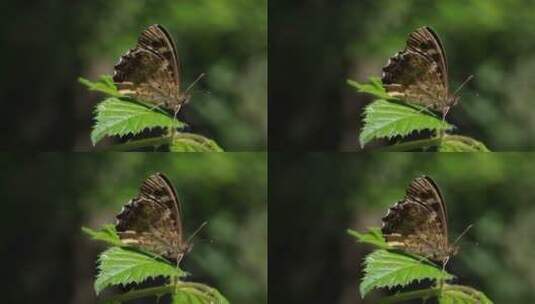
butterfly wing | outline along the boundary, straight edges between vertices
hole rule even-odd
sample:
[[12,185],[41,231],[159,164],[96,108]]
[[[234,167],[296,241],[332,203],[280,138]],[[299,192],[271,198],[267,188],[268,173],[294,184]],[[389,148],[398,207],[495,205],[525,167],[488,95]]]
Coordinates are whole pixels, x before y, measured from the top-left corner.
[[387,241],[392,247],[402,249],[406,251],[438,260],[443,260],[450,255],[451,251],[448,244],[447,226],[444,202],[438,188],[434,182],[428,177],[423,176],[415,179],[409,186],[406,197],[389,209],[387,214],[383,219],[382,231]]
[[442,43],[436,32],[429,27],[425,26],[418,29],[411,33],[407,42],[407,49],[411,50],[418,53],[424,54],[432,58],[438,67],[437,72],[438,72],[447,91],[448,89],[448,67],[446,54]]
[[170,63],[171,73],[174,85],[174,87],[180,92],[180,71],[181,63],[179,59],[175,43],[172,37],[166,29],[161,25],[152,25],[140,35],[138,42],[138,47],[140,47],[153,50],[162,56]]
[[145,180],[141,186],[139,196],[148,200],[150,200],[163,205],[170,210],[174,219],[176,224],[174,225],[175,229],[180,236],[182,236],[183,232],[181,215],[182,213],[182,207],[175,189],[167,177],[161,173],[155,173]]
[[188,245],[183,238],[181,214],[181,209],[176,192],[167,178],[162,173],[158,173],[151,176],[144,181],[141,187],[139,195],[130,201],[117,216],[117,220],[116,229],[120,238],[124,243],[134,245],[170,259],[174,259],[183,254],[187,251]]
[[438,215],[438,219],[441,227],[442,233],[446,236],[448,235],[447,218],[447,212],[444,200],[440,190],[434,181],[429,176],[423,176],[416,178],[412,181],[407,190],[406,197],[427,207],[432,209],[432,211]]
[[405,50],[399,52],[391,58],[383,69],[382,80],[387,93],[393,97],[399,98],[407,102],[410,102],[437,110],[442,110],[449,106],[447,76],[447,65],[444,51],[437,35],[429,28],[423,27],[410,34]]
[[180,102],[180,86],[179,63],[175,45],[171,37],[165,29],[160,25],[152,25],[142,33],[135,48],[130,50],[120,58],[119,62],[115,65],[115,69],[113,79],[117,86],[120,93],[148,102],[159,104],[169,107],[173,106]]

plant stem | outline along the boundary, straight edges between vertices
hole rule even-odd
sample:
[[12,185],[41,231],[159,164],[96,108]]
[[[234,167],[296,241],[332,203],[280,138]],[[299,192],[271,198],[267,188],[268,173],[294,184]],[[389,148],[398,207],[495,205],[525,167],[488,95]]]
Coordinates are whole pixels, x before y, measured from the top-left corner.
[[205,140],[207,139],[200,135],[192,133],[181,132],[177,132],[174,134],[174,138],[176,139],[181,138],[185,138],[193,140],[197,142],[202,142],[200,143],[207,141]]
[[131,291],[123,294],[112,296],[106,299],[106,301],[113,302],[124,302],[129,301],[135,299],[161,295],[168,294],[173,294],[177,290],[188,290],[188,292],[204,298],[209,298],[208,294],[213,293],[213,290],[209,287],[203,284],[191,282],[178,282],[176,283],[163,286],[147,288],[144,289]]
[[477,290],[471,287],[462,285],[458,285],[454,284],[450,285],[451,284],[445,284],[444,289],[447,290],[456,290],[461,291],[466,294],[470,296],[479,298],[480,296],[480,292]]
[[379,152],[404,152],[418,149],[427,147],[438,146],[443,139],[440,137],[433,137],[433,138],[418,140],[401,143],[402,144],[393,145],[383,148],[376,150]]
[[208,151],[220,151],[221,149],[214,143],[210,140],[200,135],[184,132],[174,132],[174,134],[172,133],[158,137],[136,140],[135,140],[105,148],[100,151],[130,151],[142,148],[157,147],[163,145],[170,145],[177,139],[187,139],[193,141],[199,145],[201,145]]
[[428,288],[430,289],[426,289],[408,292],[403,293],[399,293],[395,295],[382,299],[379,303],[381,304],[385,304],[396,303],[419,298],[425,299],[426,298],[435,297],[439,295],[441,291],[439,288]]
[[112,296],[106,299],[106,301],[111,302],[124,302],[129,301],[135,299],[153,296],[161,295],[169,293],[173,293],[175,289],[175,285],[165,285],[167,286],[162,286],[149,288],[138,290],[131,291],[123,294]]
[[182,282],[177,284],[177,286],[181,288],[191,288],[195,289],[200,290],[206,293],[213,293],[214,289],[206,285],[200,283],[190,282]]
[[112,146],[104,150],[113,151],[129,151],[141,148],[151,147],[155,147],[168,144],[171,142],[171,138],[167,136],[163,136],[159,137],[151,138],[131,141],[125,143]]

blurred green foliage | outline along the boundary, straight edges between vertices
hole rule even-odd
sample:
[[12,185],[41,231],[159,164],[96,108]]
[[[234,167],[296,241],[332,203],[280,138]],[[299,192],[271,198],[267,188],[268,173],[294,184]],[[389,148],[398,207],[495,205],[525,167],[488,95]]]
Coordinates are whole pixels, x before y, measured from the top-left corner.
[[267,134],[267,0],[261,0],[200,0],[177,1],[169,0],[149,1],[119,1],[99,1],[99,10],[85,17],[94,29],[92,35],[78,46],[81,53],[88,59],[87,64],[94,64],[101,59],[110,62],[108,71],[112,71],[114,61],[135,44],[139,33],[150,25],[156,23],[164,25],[174,37],[182,65],[183,89],[204,71],[208,75],[194,88],[192,100],[184,110],[185,120],[191,124],[194,132],[198,130],[221,144],[226,151],[262,150],[266,147]]
[[[452,0],[362,1],[344,0],[336,1],[321,0],[296,3],[279,1],[270,12],[270,29],[274,27],[269,44],[275,46],[270,54],[272,83],[277,102],[270,111],[284,119],[278,119],[272,144],[280,148],[291,145],[304,149],[337,150],[358,150],[357,136],[362,126],[361,117],[363,109],[371,100],[370,96],[355,93],[345,82],[349,78],[363,83],[371,76],[380,76],[382,68],[390,57],[404,48],[409,33],[419,27],[426,25],[432,27],[442,39],[448,56],[450,86],[453,90],[470,75],[476,76],[462,91],[460,103],[448,113],[448,120],[458,127],[458,133],[480,140],[492,151],[529,151],[535,144],[535,109],[531,101],[535,96],[535,31],[535,2],[522,0]],[[292,67],[293,74],[285,73],[288,66]]]
[[389,1],[378,1],[373,5],[382,9],[368,9],[367,20],[363,21],[362,36],[349,47],[348,51],[358,57],[361,68],[366,68],[366,60],[369,65],[378,65],[403,48],[409,32],[423,25],[429,25],[437,31],[444,43],[449,63],[450,86],[455,89],[468,75],[472,74],[476,77],[463,92],[461,102],[450,114],[456,124],[463,133],[467,133],[481,140],[494,150],[503,151],[529,150],[535,143],[535,135],[533,122],[535,117],[531,101],[535,94],[532,88],[534,54],[535,47],[533,29],[535,17],[535,3],[518,0],[506,1],[492,0],[448,1],[422,1],[415,0],[393,3]]
[[435,29],[443,41],[449,62],[450,87],[454,90],[467,76],[472,74],[476,77],[463,92],[461,102],[450,114],[461,133],[467,133],[481,140],[494,150],[505,151],[529,150],[535,143],[534,123],[535,109],[529,101],[535,96],[533,89],[535,38],[532,29],[535,24],[535,2],[518,0],[504,1],[495,0],[445,1],[425,1],[415,0],[400,2],[380,1],[365,5],[366,18],[359,22],[359,38],[348,45],[347,52],[355,57],[361,69],[369,69],[373,65],[379,71],[380,65],[396,52],[403,49],[408,33],[420,26],[428,25]]
[[[425,174],[431,176],[441,189],[447,204],[449,219],[449,232],[451,242],[470,224],[475,225],[461,241],[459,254],[450,261],[448,271],[458,277],[453,283],[469,285],[483,292],[496,303],[530,303],[535,301],[535,268],[532,263],[535,256],[535,206],[535,192],[531,189],[535,181],[535,155],[519,153],[465,154],[417,154],[389,153],[363,154],[325,154],[301,156],[294,155],[276,155],[269,173],[276,177],[270,187],[270,201],[277,202],[270,210],[270,218],[276,218],[278,225],[270,226],[270,235],[278,236],[270,244],[270,262],[277,266],[270,278],[270,290],[292,285],[287,294],[293,303],[302,303],[328,301],[342,303],[361,303],[355,290],[361,274],[362,258],[373,248],[357,244],[344,233],[347,228],[362,232],[368,227],[378,227],[388,208],[404,197],[406,188],[414,177]],[[317,291],[299,297],[299,290]],[[367,304],[378,300],[372,297]]]
[[187,86],[203,72],[208,75],[194,87],[190,105],[184,108],[180,116],[191,125],[192,131],[214,139],[226,150],[235,151],[265,150],[267,139],[267,0],[138,0],[134,1],[120,0],[109,1],[103,0],[83,1],[57,0],[25,2],[6,0],[1,5],[5,18],[0,19],[1,54],[5,62],[0,71],[0,100],[11,100],[4,105],[4,111],[11,114],[2,121],[12,132],[5,132],[3,147],[30,148],[41,151],[92,150],[89,136],[92,123],[92,110],[101,96],[87,92],[76,80],[80,75],[94,81],[104,74],[112,74],[114,65],[124,53],[135,46],[139,34],[150,25],[156,23],[164,25],[175,39],[182,64],[182,86]]
[[91,91],[98,91],[109,96],[95,107],[94,118],[95,124],[91,133],[91,139],[93,146],[107,136],[112,137],[123,137],[134,136],[140,133],[149,131],[153,129],[158,129],[164,132],[160,137],[150,138],[142,140],[131,140],[119,146],[112,147],[117,151],[131,151],[138,147],[157,149],[162,146],[168,145],[170,152],[223,152],[216,142],[201,135],[190,133],[173,133],[172,139],[169,135],[170,129],[175,131],[186,128],[186,124],[178,120],[168,112],[161,108],[148,105],[130,98],[123,100],[122,95],[118,92],[111,76],[105,75],[95,82],[80,77],[79,82],[84,85]]
[[4,286],[12,286],[2,294],[6,302],[15,303],[43,302],[48,303],[94,303],[95,295],[92,289],[95,272],[96,257],[105,247],[97,244],[80,231],[81,225],[96,229],[105,224],[114,224],[116,215],[124,204],[136,195],[141,182],[152,173],[159,171],[165,173],[176,187],[183,204],[185,234],[189,235],[204,221],[209,222],[195,242],[192,252],[184,258],[180,267],[191,274],[191,280],[205,283],[218,289],[233,303],[267,303],[267,155],[263,153],[224,153],[180,154],[158,153],[94,153],[90,154],[57,154],[23,155],[3,154],[0,160],[3,170],[0,176],[0,191],[4,197],[4,210],[0,219],[5,233],[0,234],[0,241],[3,245],[0,254],[3,259],[12,261],[4,270],[10,274]]
[[456,259],[458,264],[452,272],[459,276],[460,282],[471,281],[497,303],[508,301],[522,303],[535,301],[533,290],[535,286],[535,269],[531,262],[535,256],[535,246],[531,240],[535,240],[535,209],[532,203],[535,198],[535,192],[529,190],[535,181],[532,173],[535,168],[535,158],[528,154],[495,154],[491,155],[479,154],[471,156],[461,155],[442,156],[422,155],[387,155],[373,157],[374,170],[362,170],[357,193],[351,195],[359,213],[377,208],[385,209],[402,197],[405,189],[412,177],[423,174],[431,175],[440,186],[448,206],[450,230],[450,239],[454,240],[467,225],[474,224],[473,230],[462,241],[461,250]]

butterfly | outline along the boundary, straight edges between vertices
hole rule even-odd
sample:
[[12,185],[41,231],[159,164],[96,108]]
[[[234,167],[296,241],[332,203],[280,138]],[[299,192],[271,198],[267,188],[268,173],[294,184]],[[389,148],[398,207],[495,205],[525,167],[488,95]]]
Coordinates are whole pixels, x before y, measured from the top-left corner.
[[450,108],[457,104],[459,100],[458,91],[474,76],[469,76],[454,93],[450,93],[448,81],[448,65],[445,51],[442,43],[439,37],[430,27],[424,26],[410,33],[404,50],[397,53],[389,59],[387,65],[383,68],[381,79],[386,90],[389,95],[407,102],[423,106],[442,113],[444,119]]
[[116,83],[119,93],[143,101],[174,111],[176,116],[181,107],[189,101],[190,97],[189,91],[197,81],[205,75],[201,74],[183,93],[181,90],[181,74],[180,76],[181,63],[177,52],[175,43],[168,31],[162,25],[154,24],[141,33],[135,48],[131,49],[125,54],[121,56],[119,61],[114,67],[113,81]]
[[407,190],[405,198],[397,203],[389,209],[385,217],[382,218],[383,224],[381,230],[387,242],[391,247],[422,256],[438,261],[442,261],[445,265],[449,258],[458,252],[458,247],[449,243],[448,238],[448,231],[447,212],[445,202],[441,193],[437,185],[430,177],[424,176],[415,179],[411,182]]
[[142,183],[138,195],[127,203],[116,217],[117,220],[115,228],[122,242],[128,245],[135,246],[171,260],[176,260],[177,265],[181,260],[191,249],[191,240],[202,228],[207,223],[203,223],[196,232],[191,235],[187,241],[184,237],[182,222],[182,208],[175,189],[167,177],[161,173],[157,173],[150,176]]

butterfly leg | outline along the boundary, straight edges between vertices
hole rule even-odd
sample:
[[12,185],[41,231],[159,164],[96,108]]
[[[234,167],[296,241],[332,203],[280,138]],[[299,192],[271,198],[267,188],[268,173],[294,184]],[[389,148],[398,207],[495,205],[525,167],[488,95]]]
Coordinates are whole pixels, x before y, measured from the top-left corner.
[[432,263],[430,261],[432,257],[432,255],[427,255],[425,256],[418,256],[418,259],[416,259],[420,262]]
[[[180,110],[182,105],[180,104],[179,104],[175,107],[174,111],[173,120],[173,122],[176,122],[177,120],[177,116]],[[177,132],[177,131],[175,127],[173,127],[170,135],[173,140],[175,136]]]
[[[179,265],[184,255],[184,253],[178,253],[176,257],[176,267],[178,273]],[[176,287],[179,280],[176,276],[172,276],[171,279],[171,285],[175,286]]]
[[[449,111],[450,107],[446,107],[443,109],[442,116],[442,123],[444,124],[446,122],[445,119],[446,116]],[[445,130],[440,130],[439,135],[438,133],[439,137],[439,138],[443,138],[444,137],[446,133]]]
[[[151,111],[156,110],[154,109],[160,108],[166,105],[166,103],[165,102],[161,102],[148,109]],[[178,105],[175,109],[173,117],[173,122],[175,122],[177,118],[177,115],[180,109],[181,105]],[[176,129],[174,127],[171,129],[170,136],[172,138],[174,138],[176,133]]]
[[173,120],[174,119],[175,121],[177,118],[177,116],[181,108],[181,104],[179,104],[175,107],[174,112]]
[[[448,256],[442,260],[442,270],[441,270],[443,274],[447,271],[445,269],[450,257]],[[445,282],[445,279],[443,278],[441,278],[437,283],[438,288],[442,290],[444,286]]]
[[442,121],[445,122],[445,118],[449,111],[450,107],[448,106],[449,107],[445,107],[442,114]]
[[156,109],[156,108],[160,108],[166,104],[164,102],[160,102],[162,103],[159,103],[155,105],[148,110],[152,111]]
[[421,112],[427,111],[434,105],[428,105],[424,107],[421,107],[418,112],[420,113]]

